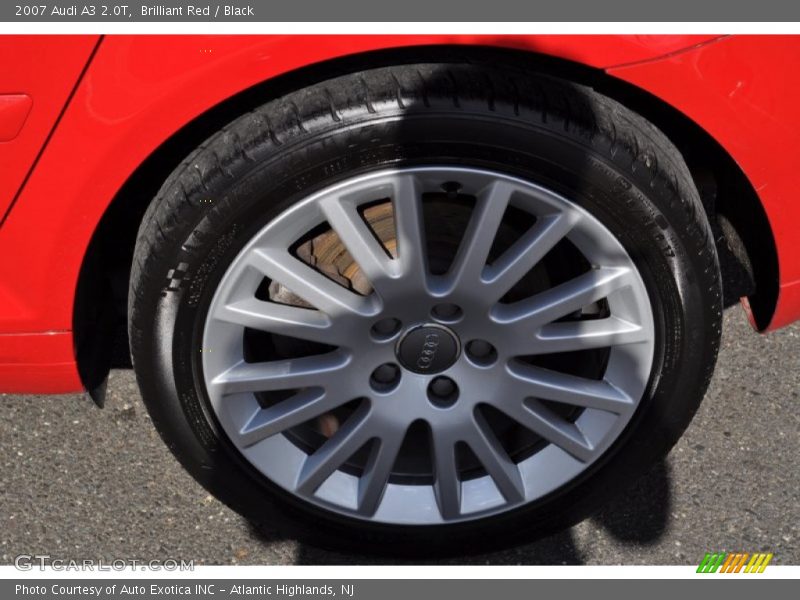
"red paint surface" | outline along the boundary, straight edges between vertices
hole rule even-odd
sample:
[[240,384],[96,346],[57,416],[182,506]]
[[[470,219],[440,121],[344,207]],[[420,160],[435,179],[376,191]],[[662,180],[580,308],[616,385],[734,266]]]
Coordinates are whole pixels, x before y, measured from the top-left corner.
[[[639,85],[677,107],[714,135],[742,166],[762,196],[779,243],[782,293],[773,325],[800,316],[800,296],[791,285],[800,279],[800,250],[792,247],[791,223],[798,222],[800,207],[788,194],[792,156],[783,155],[796,139],[798,116],[791,111],[791,97],[797,98],[797,85],[785,76],[786,55],[800,58],[800,39],[731,38],[707,43],[712,36],[518,36],[500,37],[444,36],[121,36],[105,38],[0,233],[0,334],[25,334],[24,347],[0,354],[0,390],[45,391],[79,389],[70,332],[75,288],[81,263],[94,228],[118,190],[148,155],[186,123],[234,94],[283,73],[330,58],[393,46],[439,44],[498,45],[549,54],[603,69]],[[45,343],[36,333],[59,330],[69,343]],[[39,45],[61,44],[64,38],[38,38]],[[80,38],[87,56],[95,38]],[[4,171],[0,175],[0,186],[14,187]],[[46,69],[38,74],[40,81],[52,76]],[[0,335],[0,344],[7,344],[12,337]],[[0,194],[0,206],[9,196]]]
[[26,94],[2,94],[0,97],[0,142],[8,142],[14,139],[20,132],[26,120],[32,105],[31,97]]
[[[11,36],[1,35],[0,40],[0,95],[27,95],[30,99],[29,112],[20,131],[14,135],[6,136],[6,127],[11,128],[13,124],[5,122],[6,118],[13,119],[15,115],[4,115],[3,103],[0,99],[0,219],[3,216],[42,146],[89,56],[97,40],[97,36]],[[0,302],[0,313],[4,311]]]
[[78,376],[73,355],[73,339],[70,331],[32,334],[20,334],[0,335],[0,393],[64,393],[78,391],[82,389],[80,380]]

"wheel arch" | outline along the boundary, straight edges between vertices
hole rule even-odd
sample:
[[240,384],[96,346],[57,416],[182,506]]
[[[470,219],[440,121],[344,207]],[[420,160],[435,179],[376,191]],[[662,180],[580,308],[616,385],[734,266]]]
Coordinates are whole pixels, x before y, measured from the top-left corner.
[[775,308],[778,292],[777,250],[766,213],[749,179],[724,148],[696,122],[657,97],[598,68],[536,52],[486,46],[439,45],[405,47],[359,53],[317,63],[270,78],[232,96],[194,118],[168,137],[137,167],[113,197],[96,228],[83,259],[75,295],[73,319],[77,366],[82,382],[99,404],[103,402],[105,381],[111,366],[124,366],[128,359],[125,327],[128,280],[138,228],[147,206],[167,177],[195,147],[238,116],[266,102],[303,87],[336,76],[369,68],[418,62],[489,61],[529,69],[591,87],[642,115],[662,130],[681,151],[704,198],[704,204],[715,231],[715,239],[722,264],[726,306],[748,295],[756,327],[766,329]]

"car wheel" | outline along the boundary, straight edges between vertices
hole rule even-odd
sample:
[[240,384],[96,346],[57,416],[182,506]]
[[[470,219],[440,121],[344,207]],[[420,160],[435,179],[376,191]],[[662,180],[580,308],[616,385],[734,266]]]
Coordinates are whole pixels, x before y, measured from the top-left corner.
[[469,64],[419,64],[377,69],[332,79],[289,94],[240,117],[201,145],[173,172],[147,210],[137,238],[129,295],[129,333],[138,383],[156,426],[178,459],[206,488],[252,521],[319,545],[370,552],[423,554],[480,551],[528,540],[577,522],[663,457],[685,429],[704,394],[716,360],[721,316],[719,268],[705,213],[681,155],[659,130],[631,111],[586,87],[518,70]]

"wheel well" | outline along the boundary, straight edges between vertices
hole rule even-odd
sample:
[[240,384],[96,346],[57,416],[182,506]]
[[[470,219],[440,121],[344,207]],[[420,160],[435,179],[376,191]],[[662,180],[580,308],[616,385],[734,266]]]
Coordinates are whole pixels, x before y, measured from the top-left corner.
[[536,71],[589,86],[634,110],[659,127],[681,151],[700,191],[713,228],[722,268],[725,306],[735,303],[741,296],[748,296],[757,327],[767,327],[777,301],[778,283],[777,251],[764,210],[752,185],[733,159],[709,134],[683,114],[652,95],[600,70],[562,59],[517,50],[467,46],[427,46],[376,51],[322,62],[273,78],[237,94],[188,123],[153,152],[128,179],[112,201],[96,229],[85,256],[77,287],[73,326],[78,367],[83,383],[102,406],[105,380],[110,368],[130,366],[126,328],[127,288],[137,231],[149,202],[172,171],[199,144],[240,115],[289,92],[329,78],[370,68],[419,62],[492,62]]

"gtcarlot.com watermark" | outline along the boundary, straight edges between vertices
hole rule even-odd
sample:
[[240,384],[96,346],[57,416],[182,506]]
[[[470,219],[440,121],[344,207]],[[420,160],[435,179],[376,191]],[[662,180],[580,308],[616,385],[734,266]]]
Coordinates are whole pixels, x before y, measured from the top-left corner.
[[109,560],[99,559],[65,559],[53,558],[49,555],[41,554],[22,554],[14,557],[14,565],[16,569],[23,571],[39,570],[68,571],[124,571],[129,570],[152,571],[194,571],[194,560],[172,559],[158,560],[118,559]]

